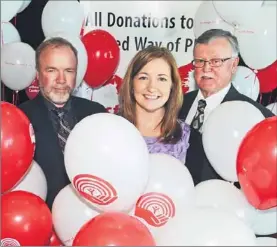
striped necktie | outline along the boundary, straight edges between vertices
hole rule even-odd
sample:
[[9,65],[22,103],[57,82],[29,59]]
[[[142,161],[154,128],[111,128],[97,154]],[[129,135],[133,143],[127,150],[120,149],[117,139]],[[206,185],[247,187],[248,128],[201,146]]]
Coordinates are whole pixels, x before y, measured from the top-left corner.
[[204,122],[204,112],[206,105],[206,101],[202,99],[198,101],[198,106],[197,111],[192,121],[192,124],[191,124],[193,128],[199,131],[200,131],[202,126]]
[[58,134],[59,143],[63,152],[64,152],[64,150],[66,142],[71,130],[69,123],[65,120],[65,112],[63,110],[57,109],[59,110],[54,110],[54,111],[58,117],[57,136]]

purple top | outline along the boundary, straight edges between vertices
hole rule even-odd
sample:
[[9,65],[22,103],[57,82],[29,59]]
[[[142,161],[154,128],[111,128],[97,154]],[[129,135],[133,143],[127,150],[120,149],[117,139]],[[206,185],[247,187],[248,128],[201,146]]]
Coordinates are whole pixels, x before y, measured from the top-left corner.
[[145,137],[144,135],[144,138],[148,147],[149,153],[163,153],[171,155],[176,158],[183,162],[185,161],[186,157],[187,150],[189,146],[190,126],[183,122],[180,122],[182,130],[183,130],[182,136],[180,140],[177,143],[173,144],[166,144],[159,142],[158,143],[157,137]]

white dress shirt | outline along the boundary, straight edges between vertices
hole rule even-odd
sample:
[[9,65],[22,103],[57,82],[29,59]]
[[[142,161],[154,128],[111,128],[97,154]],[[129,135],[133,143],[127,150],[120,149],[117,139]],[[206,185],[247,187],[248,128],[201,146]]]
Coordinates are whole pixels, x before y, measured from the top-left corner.
[[206,106],[204,112],[204,124],[208,117],[211,112],[218,106],[219,106],[228,92],[231,86],[231,82],[230,84],[216,93],[206,98],[205,99],[201,91],[199,90],[197,95],[190,109],[186,119],[185,122],[190,125],[197,111],[198,105],[198,101],[202,99],[204,99],[206,102]]

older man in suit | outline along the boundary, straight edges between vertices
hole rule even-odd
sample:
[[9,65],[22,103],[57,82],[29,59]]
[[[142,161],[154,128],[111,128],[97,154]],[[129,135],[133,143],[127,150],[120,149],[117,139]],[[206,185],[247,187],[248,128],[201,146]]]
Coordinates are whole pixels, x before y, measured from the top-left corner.
[[192,62],[194,66],[194,77],[199,89],[191,92],[185,95],[182,108],[178,118],[185,120],[186,123],[190,125],[192,129],[190,139],[190,147],[187,156],[186,164],[192,175],[196,184],[209,179],[220,179],[219,175],[214,171],[205,154],[202,143],[202,126],[211,112],[223,102],[232,101],[245,101],[251,104],[260,110],[264,117],[269,117],[273,116],[272,112],[246,96],[239,93],[232,84],[232,77],[236,71],[239,61],[239,47],[237,38],[227,31],[219,29],[213,29],[205,32],[196,39],[193,53],[194,59]]
[[50,209],[55,197],[61,189],[70,183],[66,173],[63,154],[66,141],[70,132],[78,122],[87,116],[106,111],[103,105],[85,99],[74,97],[71,94],[76,84],[76,77],[78,60],[77,59],[77,50],[66,39],[55,37],[42,42],[36,51],[36,58],[37,76],[40,88],[40,93],[35,99],[25,102],[19,106],[28,117],[34,128],[36,140],[36,148],[34,158],[44,171],[47,180],[48,192],[46,201]]

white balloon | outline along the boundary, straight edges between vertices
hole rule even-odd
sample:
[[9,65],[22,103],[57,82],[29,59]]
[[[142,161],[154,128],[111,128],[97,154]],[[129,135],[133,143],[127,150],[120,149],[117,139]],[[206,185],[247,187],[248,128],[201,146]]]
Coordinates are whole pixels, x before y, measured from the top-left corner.
[[28,7],[31,2],[31,0],[23,0],[23,2],[19,10],[18,9],[18,13],[22,12],[23,11]]
[[1,79],[5,85],[9,88],[13,90],[20,90],[24,89],[30,85],[35,78],[36,74],[35,63],[35,52],[33,48],[29,44],[21,42],[14,42],[12,43],[8,43],[2,46],[1,51]]
[[1,46],[8,43],[16,42],[20,42],[21,40],[18,30],[16,29],[12,23],[8,22],[1,22]]
[[71,132],[67,140],[64,154],[66,171],[76,190],[91,203],[97,208],[104,211],[110,211],[114,210],[123,211],[129,211],[134,205],[139,197],[145,189],[147,184],[149,173],[149,154],[147,146],[142,136],[136,127],[127,120],[122,117],[108,113],[98,113],[85,118],[77,124]]
[[277,216],[277,207],[272,208],[267,210],[260,210],[256,209],[253,207],[254,212],[253,216],[249,221],[249,222],[251,225],[251,227],[256,234],[261,235],[266,235],[273,234],[277,233],[277,224],[276,220]]
[[11,20],[17,13],[18,11],[21,7],[23,2],[21,1],[23,0],[17,0],[13,1],[7,0],[1,0],[1,22],[7,22]]
[[172,218],[180,217],[185,209],[195,207],[195,191],[192,176],[184,164],[174,157],[163,153],[158,153],[156,154],[150,154],[150,172],[148,184],[142,196],[139,198],[133,211],[134,216],[141,220],[148,227],[151,232],[158,231],[166,225],[168,221]]
[[31,165],[28,171],[21,181],[11,190],[13,191],[17,191],[21,190],[25,191],[30,192],[40,197],[44,200],[46,200],[47,194],[47,183],[45,175],[43,171],[36,161],[33,160]]
[[215,9],[212,1],[203,1],[198,8],[194,19],[194,33],[196,38],[198,38],[201,34],[210,29],[222,29],[228,31],[232,33],[234,32],[234,27],[222,19],[218,14]]
[[277,3],[277,1],[268,0],[264,0],[263,5],[267,5],[274,6],[276,7]]
[[60,37],[65,39],[71,43],[74,46],[78,53],[77,58],[78,56],[78,64],[76,80],[76,84],[75,88],[77,88],[81,83],[82,82],[87,69],[88,57],[86,49],[80,38],[78,36],[74,36],[65,32],[56,32],[58,33],[53,33],[44,40],[47,40],[53,37]]
[[234,215],[214,208],[196,208],[192,210],[189,210],[181,217],[173,219],[162,229],[158,236],[154,235],[157,246],[251,246],[255,245],[256,239],[255,235],[251,229],[244,224],[244,222]]
[[55,198],[53,203],[52,210],[52,218],[55,231],[60,240],[62,241],[65,246],[72,246],[73,241],[75,236],[83,225],[91,219],[98,215],[100,213],[91,207],[89,205],[84,199],[80,197],[72,187],[71,184],[63,188],[58,194]]
[[196,207],[211,207],[225,211],[231,213],[235,215],[247,224],[252,219],[254,214],[254,210],[249,204],[242,191],[236,188],[232,183],[225,181],[217,179],[213,179],[204,181],[196,185],[195,189],[196,193]]
[[247,132],[258,123],[264,120],[264,116],[256,107],[245,101],[229,101],[221,104],[210,114],[203,126],[203,133],[202,137],[204,150],[208,159],[215,170],[223,179],[230,181],[238,181],[236,170],[236,159],[240,144]]
[[252,99],[255,101],[257,100],[260,92],[260,87],[259,80],[255,72],[248,68],[244,66],[238,66],[232,82],[233,86],[242,94],[243,94]]
[[272,111],[272,113],[276,115],[277,117],[277,102],[273,103],[272,103],[266,106],[266,108]]
[[[244,61],[250,68],[255,69],[261,69],[265,68],[275,62],[277,58],[276,39],[277,34],[276,31],[277,28],[276,23],[276,6],[264,5],[253,19],[242,26],[236,31],[235,35],[237,36],[240,48],[240,53]],[[248,10],[243,12],[245,13],[249,11]]]
[[227,22],[235,26],[241,25],[248,21],[248,20],[252,20],[256,18],[256,15],[263,3],[263,0],[247,1],[219,1],[213,0],[213,3],[216,10],[221,17]]
[[256,242],[256,246],[277,246],[277,240],[276,238],[268,237],[257,237]]
[[45,6],[42,13],[42,20],[41,18],[42,27],[45,37],[52,35],[52,33],[57,32],[65,32],[73,36],[79,37],[80,33],[84,19],[84,13],[83,9],[81,5],[78,1],[57,1],[49,0]]

